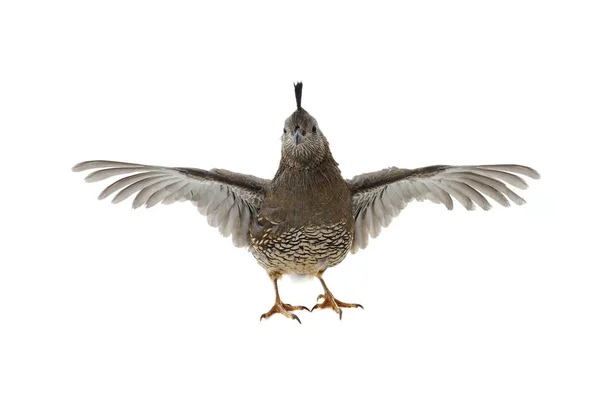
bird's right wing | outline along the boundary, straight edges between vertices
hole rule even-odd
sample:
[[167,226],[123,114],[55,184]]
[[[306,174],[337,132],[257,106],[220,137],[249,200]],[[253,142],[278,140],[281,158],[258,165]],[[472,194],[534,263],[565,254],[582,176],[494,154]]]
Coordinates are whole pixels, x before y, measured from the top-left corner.
[[270,181],[249,175],[236,173],[221,169],[205,170],[189,168],[175,168],[99,160],[79,163],[72,168],[74,172],[93,170],[85,179],[88,183],[122,175],[126,176],[105,187],[98,199],[103,199],[118,191],[111,202],[118,203],[137,193],[133,201],[133,209],[142,206],[151,207],[159,203],[170,204],[176,201],[191,201],[205,217],[206,215],[210,225],[217,228],[225,237],[232,235],[233,243],[238,247],[245,247],[250,244],[249,229],[251,222],[255,220]]
[[380,171],[359,175],[347,181],[352,197],[353,210],[355,221],[355,233],[352,249],[353,253],[367,246],[369,237],[378,237],[382,227],[387,227],[406,205],[413,200],[421,201],[425,200],[444,204],[450,211],[453,207],[453,197],[468,210],[475,210],[475,204],[487,211],[491,206],[484,194],[506,208],[510,205],[509,199],[519,205],[526,202],[510,189],[507,184],[520,189],[527,189],[527,183],[518,175],[522,175],[535,179],[540,177],[536,170],[528,167],[517,165],[495,165],[461,166],[438,165],[414,169],[399,169],[394,167]]

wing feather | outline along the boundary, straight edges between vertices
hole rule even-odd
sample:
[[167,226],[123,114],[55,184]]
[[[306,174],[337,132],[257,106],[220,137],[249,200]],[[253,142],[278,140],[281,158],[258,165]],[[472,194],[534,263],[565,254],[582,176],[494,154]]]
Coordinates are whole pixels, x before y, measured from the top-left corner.
[[472,201],[480,207],[485,210],[489,210],[491,207],[491,205],[483,195],[465,183],[458,181],[449,181],[450,185],[458,189],[466,196]]
[[[115,176],[125,174],[129,174],[133,172],[140,171],[144,171],[144,167],[122,167],[120,168],[113,168],[97,170],[91,173],[85,177],[85,181],[89,183],[95,182]],[[155,174],[159,174],[159,172],[152,172]]]
[[231,235],[234,231],[234,230],[240,226],[240,218],[239,205],[235,199],[229,211],[228,217],[223,229],[222,234],[227,237]]
[[475,208],[472,200],[466,195],[457,187],[453,183],[455,182],[449,181],[441,181],[439,184],[441,188],[448,192],[451,196],[455,198],[461,205],[468,210],[474,210]]
[[445,191],[438,186],[435,182],[431,181],[424,181],[423,183],[431,192],[436,194],[436,195],[449,211],[453,209],[453,201],[450,195]]
[[241,209],[240,213],[240,217],[239,228],[233,231],[233,242],[236,247],[242,247],[246,245],[248,241],[249,229],[251,216],[251,212],[249,207],[245,204],[238,205]]
[[157,192],[167,187],[171,184],[179,182],[181,178],[170,178],[166,177],[168,178],[163,178],[155,183],[140,190],[134,199],[132,205],[134,209],[142,206],[148,202],[149,198]]
[[116,204],[126,199],[135,193],[158,182],[159,182],[166,178],[163,176],[152,176],[139,180],[132,184],[126,187],[116,194],[112,201],[115,205]]
[[527,176],[528,177],[534,179],[539,179],[540,175],[537,171],[529,167],[524,166],[520,165],[510,165],[487,165],[479,166],[479,168],[493,170],[499,170]]
[[528,186],[524,179],[516,175],[507,172],[487,169],[483,168],[479,168],[478,172],[488,177],[503,181],[519,189],[526,189]]
[[115,192],[125,187],[141,180],[145,178],[151,177],[162,176],[167,176],[156,172],[144,172],[122,178],[116,181],[107,187],[102,191],[98,197],[101,200],[109,196]]
[[435,193],[428,189],[424,182],[418,181],[414,181],[413,184],[415,188],[420,194],[423,200],[426,199],[431,201],[437,204],[441,204],[441,200],[438,196],[437,193]]
[[192,198],[192,183],[186,182],[184,186],[178,189],[163,199],[161,203],[165,205],[171,204],[178,201]]
[[171,184],[156,192],[148,199],[146,203],[146,207],[149,208],[154,206],[165,200],[169,195],[178,191],[182,188],[189,184],[185,181],[177,181]]
[[467,184],[472,187],[476,190],[488,196],[504,207],[509,207],[510,203],[502,193],[493,187],[474,179],[467,178],[463,178],[461,181]]

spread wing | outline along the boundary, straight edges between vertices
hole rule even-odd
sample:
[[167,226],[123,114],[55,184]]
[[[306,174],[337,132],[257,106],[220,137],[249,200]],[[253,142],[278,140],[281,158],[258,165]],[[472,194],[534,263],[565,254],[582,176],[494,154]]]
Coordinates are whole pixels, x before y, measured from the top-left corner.
[[347,181],[351,191],[355,226],[355,234],[352,249],[353,253],[367,246],[369,237],[378,237],[382,227],[387,227],[406,205],[413,200],[421,201],[425,200],[444,204],[449,211],[453,208],[453,198],[469,210],[474,210],[478,206],[486,210],[490,209],[491,205],[486,196],[506,207],[510,206],[509,200],[519,205],[524,204],[525,200],[518,196],[509,186],[526,190],[527,184],[520,175],[535,179],[540,177],[538,172],[528,167],[516,165],[446,166],[441,165],[414,169],[399,169],[394,167],[376,172],[359,175]]
[[118,176],[124,176],[106,187],[99,195],[99,199],[103,199],[117,192],[111,202],[118,203],[135,194],[133,201],[133,209],[142,206],[151,207],[159,203],[170,204],[176,201],[191,201],[206,218],[211,226],[217,227],[224,236],[232,235],[233,243],[238,247],[249,246],[249,229],[251,222],[255,220],[270,181],[252,176],[219,169],[205,170],[189,168],[176,168],[108,161],[85,161],[74,166],[72,171],[94,170],[84,179],[88,182],[94,182]]

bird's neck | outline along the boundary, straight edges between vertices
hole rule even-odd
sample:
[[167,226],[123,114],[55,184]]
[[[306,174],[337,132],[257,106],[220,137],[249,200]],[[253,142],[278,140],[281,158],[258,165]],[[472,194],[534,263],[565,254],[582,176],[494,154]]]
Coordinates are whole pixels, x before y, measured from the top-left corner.
[[305,159],[299,159],[282,156],[277,173],[273,179],[276,180],[284,175],[309,175],[313,174],[318,175],[341,176],[338,164],[333,157],[328,147],[323,153],[309,160]]

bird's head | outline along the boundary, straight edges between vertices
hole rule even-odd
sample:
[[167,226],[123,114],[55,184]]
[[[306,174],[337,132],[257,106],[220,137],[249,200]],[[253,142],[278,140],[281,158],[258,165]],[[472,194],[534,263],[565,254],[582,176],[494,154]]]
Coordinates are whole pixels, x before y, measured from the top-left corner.
[[302,87],[302,83],[300,82],[294,85],[296,99],[297,109],[285,122],[282,137],[282,159],[289,167],[304,168],[309,168],[322,162],[324,158],[330,154],[328,142],[320,129],[316,120],[305,110],[301,107]]

